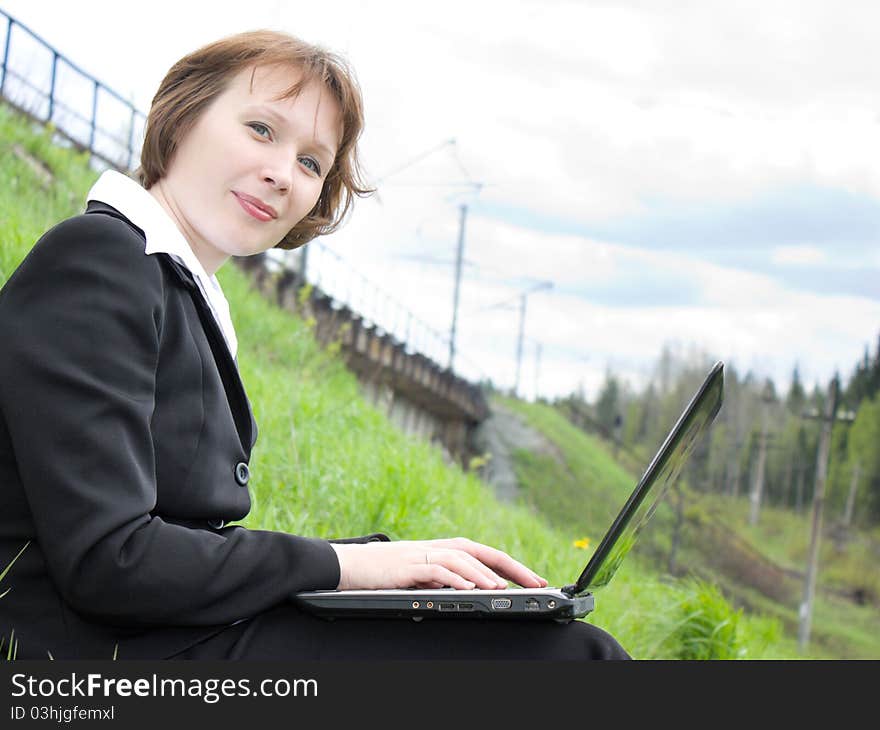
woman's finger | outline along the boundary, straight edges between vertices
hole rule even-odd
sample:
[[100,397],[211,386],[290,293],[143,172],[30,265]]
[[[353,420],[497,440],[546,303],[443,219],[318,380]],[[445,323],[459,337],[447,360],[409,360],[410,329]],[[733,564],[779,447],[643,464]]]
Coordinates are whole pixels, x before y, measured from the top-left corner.
[[500,574],[521,585],[529,587],[543,587],[547,582],[536,573],[523,564],[504,552],[492,547],[475,543],[475,556],[482,561],[496,570]]
[[459,574],[451,570],[440,564],[426,564],[416,566],[413,570],[413,578],[416,583],[439,583],[440,587],[449,586],[453,588],[466,590],[476,588],[475,583],[463,577]]
[[425,583],[416,582],[416,586],[421,589],[440,589],[445,587],[445,585],[439,582],[435,581],[430,581]]
[[438,547],[460,550],[472,556],[482,564],[492,569],[501,577],[526,587],[543,587],[547,586],[547,581],[536,573],[501,550],[464,538],[453,538],[429,541]]
[[488,567],[469,554],[458,550],[431,550],[426,555],[428,561],[432,564],[439,564],[469,581],[475,584],[478,589],[497,589],[507,587],[507,582]]

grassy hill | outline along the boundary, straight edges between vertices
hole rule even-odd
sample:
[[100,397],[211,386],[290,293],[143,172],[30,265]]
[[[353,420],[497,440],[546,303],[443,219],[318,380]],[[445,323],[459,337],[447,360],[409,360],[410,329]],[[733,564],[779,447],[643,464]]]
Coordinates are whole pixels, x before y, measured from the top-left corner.
[[[357,381],[345,368],[334,348],[319,349],[306,323],[262,300],[241,271],[228,264],[219,273],[238,332],[240,369],[261,431],[252,462],[254,507],[245,525],[327,537],[386,531],[394,540],[463,535],[508,551],[555,583],[569,582],[590,552],[575,544],[588,524],[593,540],[632,483],[632,476],[619,467],[595,441],[575,434],[551,414],[539,413],[564,456],[554,463],[535,461],[524,476],[531,492],[526,504],[502,505],[476,476],[445,465],[439,450],[404,435],[361,397]],[[792,641],[783,634],[781,619],[751,615],[733,607],[710,581],[668,578],[651,564],[648,550],[635,549],[609,587],[597,595],[597,610],[586,619],[611,631],[636,658],[774,658],[799,656]],[[53,143],[51,131],[37,128],[0,105],[0,285],[44,231],[62,218],[81,211],[85,193],[98,174],[89,169],[85,157]],[[591,485],[589,495],[570,496],[564,488],[551,492],[567,473],[570,485]],[[596,511],[584,522],[564,523],[578,503]],[[14,583],[14,570],[4,577],[0,590]],[[815,656],[832,656],[821,646]]]

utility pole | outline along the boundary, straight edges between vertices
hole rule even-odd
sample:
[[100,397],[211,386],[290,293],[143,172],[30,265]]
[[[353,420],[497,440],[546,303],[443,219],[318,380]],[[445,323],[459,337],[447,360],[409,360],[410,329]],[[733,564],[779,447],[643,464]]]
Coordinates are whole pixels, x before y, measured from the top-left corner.
[[750,496],[750,511],[749,524],[752,526],[757,525],[764,483],[767,449],[769,421],[769,405],[773,400],[768,381],[763,390],[761,398],[763,405],[763,420],[759,448],[758,462]]
[[455,345],[458,307],[464,242],[465,223],[467,210],[467,205],[462,204],[460,208],[460,219],[458,243],[455,270],[454,296],[453,311],[449,348],[449,370],[453,371],[455,352]]
[[740,476],[740,450],[743,444],[743,440],[739,425],[737,423],[734,446],[729,457],[727,471],[727,483],[725,489],[726,493],[735,499],[738,497]]
[[[467,206],[463,204],[460,207],[460,219],[458,247],[456,263],[452,325],[451,325],[449,349],[449,370],[453,370],[455,354],[455,344],[457,320],[464,240],[464,234]],[[382,184],[389,178],[414,165],[438,151],[448,146],[455,148],[457,143],[455,138],[449,138],[398,166],[378,178],[377,184]],[[468,180],[466,184],[478,193],[485,184],[472,181],[456,155],[456,161],[461,171]],[[305,273],[305,260],[301,272]]]
[[535,402],[537,402],[539,397],[539,381],[540,363],[542,348],[541,343],[536,342],[535,345],[536,349],[535,356]]
[[813,506],[813,512],[810,547],[804,589],[804,597],[799,611],[800,622],[798,640],[799,650],[803,651],[809,643],[813,602],[818,570],[818,559],[822,525],[822,515],[832,431],[835,420],[852,421],[856,418],[852,413],[837,413],[838,390],[838,380],[835,376],[830,385],[828,398],[824,416],[814,411],[804,414],[804,418],[820,419],[822,423],[818,448]]
[[538,284],[520,295],[520,312],[519,331],[517,345],[517,352],[516,375],[513,391],[515,396],[518,394],[521,368],[524,327],[526,308],[526,299],[529,294],[542,290],[552,288],[552,282],[546,281]]
[[520,307],[519,330],[517,345],[517,352],[516,373],[514,387],[514,395],[518,394],[521,366],[523,339],[526,304],[526,293],[520,294]]

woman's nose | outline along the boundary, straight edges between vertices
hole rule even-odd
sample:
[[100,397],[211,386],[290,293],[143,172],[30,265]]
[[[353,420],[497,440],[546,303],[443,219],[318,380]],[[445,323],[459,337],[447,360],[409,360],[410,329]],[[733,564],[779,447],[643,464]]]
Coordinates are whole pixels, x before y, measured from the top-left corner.
[[291,183],[290,180],[290,175],[276,170],[263,172],[263,180],[281,194],[285,194],[289,191]]
[[292,164],[284,160],[279,159],[267,164],[263,171],[262,176],[263,180],[281,194],[286,194],[290,190],[292,182]]

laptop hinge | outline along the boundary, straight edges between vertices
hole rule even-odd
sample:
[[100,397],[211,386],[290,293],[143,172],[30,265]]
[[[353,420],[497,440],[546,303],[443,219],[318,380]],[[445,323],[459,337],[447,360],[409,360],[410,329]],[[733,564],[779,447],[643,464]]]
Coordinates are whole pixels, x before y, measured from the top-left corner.
[[576,595],[577,587],[576,585],[569,585],[561,588],[560,590],[563,594],[570,598],[574,597]]

